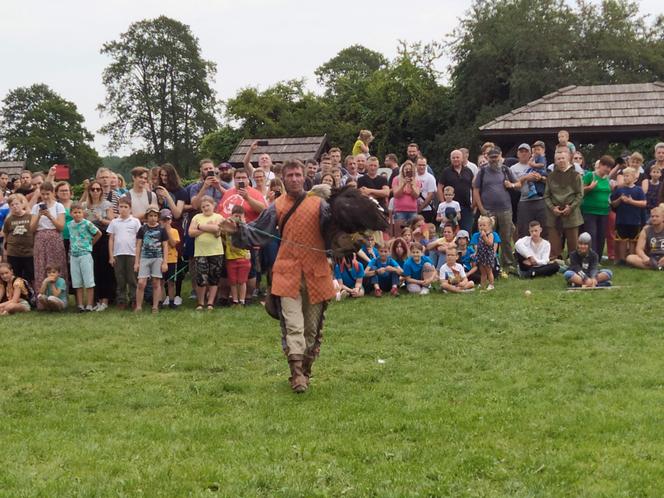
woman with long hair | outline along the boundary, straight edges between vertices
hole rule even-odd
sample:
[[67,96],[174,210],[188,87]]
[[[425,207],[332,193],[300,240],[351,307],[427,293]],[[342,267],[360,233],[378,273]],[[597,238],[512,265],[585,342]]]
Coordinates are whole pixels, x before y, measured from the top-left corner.
[[407,160],[401,166],[398,176],[395,177],[392,183],[392,189],[394,197],[394,222],[400,222],[407,223],[417,215],[417,200],[420,194],[421,183],[417,178],[414,165],[411,161]]
[[108,237],[106,229],[115,216],[112,203],[106,199],[101,183],[95,180],[89,183],[81,199],[86,217],[91,222],[101,231],[102,235],[98,242],[94,244],[92,253],[94,268],[95,291],[97,304],[95,308],[96,311],[103,311],[108,308],[109,300],[114,299],[116,286],[114,270],[110,264]]
[[[187,219],[186,211],[187,207],[190,203],[190,199],[186,190],[182,187],[180,178],[175,166],[169,163],[165,163],[160,166],[159,173],[159,183],[155,190],[160,207],[170,209],[172,216],[171,226],[177,230],[182,242],[185,238]],[[181,305],[182,301],[181,295],[184,278],[187,266],[182,256],[183,254],[181,242],[177,246],[178,259],[176,267],[176,272],[175,281],[176,285],[174,303],[177,306]]]

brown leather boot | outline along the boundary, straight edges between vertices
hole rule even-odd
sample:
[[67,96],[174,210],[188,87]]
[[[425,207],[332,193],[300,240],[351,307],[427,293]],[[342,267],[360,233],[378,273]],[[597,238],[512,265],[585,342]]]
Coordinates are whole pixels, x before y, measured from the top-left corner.
[[303,355],[289,355],[288,362],[290,367],[291,375],[289,379],[292,390],[297,393],[302,393],[306,391],[308,386],[307,378],[303,372]]
[[312,376],[312,366],[316,358],[312,355],[306,355],[305,353],[302,364],[303,369],[303,373],[307,380],[307,386],[309,383],[310,379]]

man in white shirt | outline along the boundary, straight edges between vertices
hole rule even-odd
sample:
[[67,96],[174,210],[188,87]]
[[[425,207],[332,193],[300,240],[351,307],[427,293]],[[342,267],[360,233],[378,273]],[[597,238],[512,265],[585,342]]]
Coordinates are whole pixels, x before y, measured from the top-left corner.
[[435,223],[436,210],[432,206],[432,201],[437,192],[437,183],[435,177],[427,171],[427,159],[421,155],[417,160],[416,166],[417,170],[417,181],[421,182],[420,196],[418,199],[418,211],[424,218],[427,223]]
[[469,160],[469,150],[466,148],[459,148],[461,149],[457,149],[462,153],[463,160],[462,164],[467,167],[472,171],[474,176],[477,175],[478,170],[478,166],[474,163],[470,161]]
[[549,242],[541,237],[542,229],[540,222],[534,220],[529,223],[529,235],[518,239],[515,245],[516,258],[519,266],[519,275],[526,278],[533,278],[539,276],[548,276],[556,274],[559,270],[559,266],[556,262],[551,263],[549,262],[551,246]]

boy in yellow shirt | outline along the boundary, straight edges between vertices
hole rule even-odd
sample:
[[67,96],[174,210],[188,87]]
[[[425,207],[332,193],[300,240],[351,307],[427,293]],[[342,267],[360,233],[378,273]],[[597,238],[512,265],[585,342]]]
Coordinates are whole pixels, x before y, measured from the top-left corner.
[[178,231],[171,226],[172,218],[172,212],[166,208],[160,210],[160,222],[162,227],[166,231],[168,238],[166,261],[168,269],[164,276],[167,288],[167,298],[164,303],[171,309],[176,309],[175,301],[176,281],[175,283],[180,237]]

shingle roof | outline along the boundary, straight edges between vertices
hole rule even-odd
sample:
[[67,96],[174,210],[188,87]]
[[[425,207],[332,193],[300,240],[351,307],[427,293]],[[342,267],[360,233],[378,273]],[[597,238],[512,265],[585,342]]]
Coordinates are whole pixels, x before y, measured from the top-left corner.
[[25,168],[25,161],[0,161],[0,172],[6,173],[11,177],[18,177]]
[[566,129],[574,130],[581,129],[587,130],[613,128],[625,130],[636,127],[640,129],[651,126],[657,130],[664,130],[664,82],[653,83],[581,86],[568,86],[503,115],[484,125],[479,128],[483,133],[504,132],[515,130],[549,129],[553,130]]
[[[251,161],[256,162],[261,154],[266,153],[270,155],[273,162],[282,162],[293,159],[298,159],[303,161],[312,158],[318,160],[321,154],[329,149],[329,145],[327,135],[313,137],[268,138],[266,138],[268,146],[259,146],[253,155]],[[256,140],[263,140],[260,138],[246,138],[241,141],[229,158],[229,162],[235,164],[241,164],[247,151],[252,143]]]

